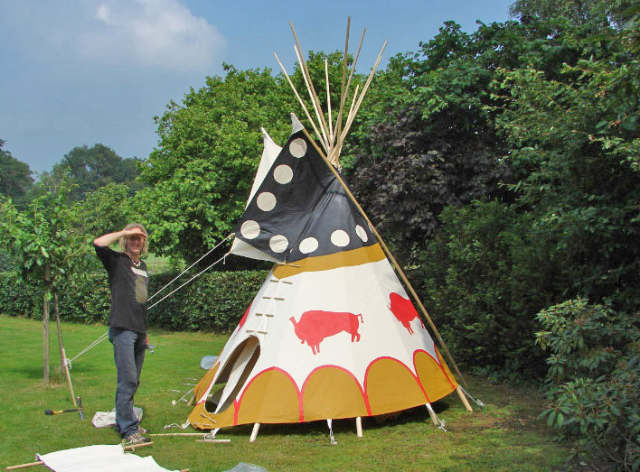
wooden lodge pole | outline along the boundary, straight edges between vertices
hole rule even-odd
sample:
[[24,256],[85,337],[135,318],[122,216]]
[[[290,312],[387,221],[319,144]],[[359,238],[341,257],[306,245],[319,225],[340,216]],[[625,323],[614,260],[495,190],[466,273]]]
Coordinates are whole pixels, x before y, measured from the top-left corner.
[[255,442],[259,431],[260,425],[260,423],[255,423],[253,428],[252,431],[249,442],[253,443],[254,442]]
[[44,463],[43,461],[38,461],[30,463],[29,463],[12,466],[8,466],[5,470],[14,470],[18,469],[31,467],[41,465],[45,464]]
[[368,217],[336,169],[327,159],[322,152],[317,146],[306,130],[304,130],[307,137],[314,146],[341,184],[346,193],[365,219],[380,243],[385,253],[400,276],[428,322],[445,353],[452,364],[461,380],[466,384],[462,375],[451,355],[449,350],[432,320],[403,271],[384,242],[377,230]]
[[61,371],[65,374],[68,386],[69,387],[73,405],[77,407],[77,403],[73,388],[65,351],[63,344],[62,331],[60,318],[59,313],[58,299],[57,292],[54,291],[54,310],[57,328],[58,341],[60,353],[61,363]]
[[[316,125],[299,94],[278,58],[276,57],[289,83],[325,149],[326,154],[321,150],[305,128],[304,133],[326,163],[340,183],[348,197],[360,212],[377,238],[385,254],[390,261],[426,320],[429,324],[445,356],[455,370],[459,379],[466,385],[465,380],[440,334],[409,280],[378,232],[342,178],[336,167],[339,165],[339,156],[342,144],[352,124],[372,81],[387,44],[386,40],[383,46],[361,92],[356,88],[349,111],[343,128],[342,119],[346,97],[355,68],[355,62],[346,84],[345,83],[347,72],[346,67],[350,21],[349,17],[343,68],[341,96],[341,102],[335,128],[336,132],[335,137],[337,142],[333,143],[334,131],[328,128],[322,110],[318,110],[320,103],[314,87],[292,22],[291,27],[296,44],[295,49],[307,89],[315,110],[322,133],[319,132]],[[458,385],[456,389],[467,411],[473,411],[460,387]],[[260,425],[256,422],[252,436],[254,440]],[[364,30],[356,58],[360,52],[364,36]],[[328,71],[325,71],[328,89]]]

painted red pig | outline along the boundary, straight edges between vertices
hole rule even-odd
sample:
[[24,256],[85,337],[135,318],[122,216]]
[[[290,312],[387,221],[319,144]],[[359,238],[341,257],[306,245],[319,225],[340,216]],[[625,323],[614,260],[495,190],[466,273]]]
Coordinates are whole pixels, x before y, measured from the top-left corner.
[[318,310],[311,310],[303,313],[297,323],[294,317],[289,318],[294,326],[295,333],[304,345],[305,341],[311,348],[314,355],[319,352],[319,344],[326,338],[337,334],[343,331],[349,332],[352,342],[361,340],[358,332],[359,322],[362,321],[362,314],[357,315],[347,312],[334,312]]
[[410,334],[414,333],[410,323],[416,318],[420,320],[422,328],[424,328],[424,324],[418,314],[410,300],[403,297],[397,293],[393,292],[390,295],[390,303],[389,308],[400,323],[408,330]]

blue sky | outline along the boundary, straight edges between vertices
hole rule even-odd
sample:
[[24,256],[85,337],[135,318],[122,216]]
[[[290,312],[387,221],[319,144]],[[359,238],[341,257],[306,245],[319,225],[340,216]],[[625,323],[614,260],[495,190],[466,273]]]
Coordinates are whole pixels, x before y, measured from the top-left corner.
[[445,21],[454,20],[468,33],[477,30],[476,20],[486,23],[507,21],[510,0],[327,0],[311,2],[248,0],[0,0],[0,138],[6,142],[3,148],[36,172],[48,171],[76,146],[104,144],[124,158],[146,158],[157,144],[156,127],[153,118],[162,114],[170,100],[179,102],[190,89],[203,87],[206,76],[223,75],[222,62],[229,63],[239,69],[268,68],[280,71],[273,53],[278,55],[290,73],[295,62],[294,41],[288,22],[293,22],[304,53],[310,50],[330,52],[344,49],[347,20],[351,16],[350,50],[356,50],[363,28],[367,31],[357,71],[366,73],[370,70],[384,41],[388,41],[382,65],[395,54],[418,50],[420,42],[432,39]]

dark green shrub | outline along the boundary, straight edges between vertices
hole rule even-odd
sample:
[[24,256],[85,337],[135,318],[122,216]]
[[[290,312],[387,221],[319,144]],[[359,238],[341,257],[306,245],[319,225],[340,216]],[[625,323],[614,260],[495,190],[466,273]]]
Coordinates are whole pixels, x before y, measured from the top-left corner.
[[577,445],[576,454],[614,464],[617,470],[640,471],[640,331],[637,314],[629,315],[615,311],[604,305],[591,305],[579,298],[552,307],[539,313],[537,317],[544,330],[536,334],[537,342],[551,354],[548,358],[549,407],[541,416],[546,417],[549,425],[559,429],[563,436],[574,440]]
[[518,214],[511,206],[495,202],[477,203],[463,207],[449,207],[441,214],[442,230],[418,256],[421,265],[410,275],[421,287],[424,303],[458,363],[475,372],[506,378],[543,378],[545,371],[542,351],[534,345],[534,334],[537,329],[535,314],[550,303],[548,286],[553,283],[554,277],[545,249],[532,229],[533,219],[527,214]]

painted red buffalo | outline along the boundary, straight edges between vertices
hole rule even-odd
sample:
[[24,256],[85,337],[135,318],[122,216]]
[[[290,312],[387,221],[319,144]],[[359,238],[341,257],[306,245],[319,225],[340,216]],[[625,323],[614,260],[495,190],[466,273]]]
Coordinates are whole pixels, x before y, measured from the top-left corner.
[[410,322],[417,318],[419,320],[423,329],[424,325],[413,305],[411,301],[394,292],[390,293],[390,303],[389,308],[400,323],[408,330],[410,334],[414,333]]
[[294,326],[295,333],[304,345],[305,341],[311,348],[314,355],[319,352],[319,344],[326,338],[337,334],[343,331],[349,332],[352,342],[361,340],[358,331],[359,323],[358,316],[362,322],[362,314],[354,314],[347,312],[334,312],[318,310],[312,310],[303,313],[297,323],[294,317],[289,318]]

